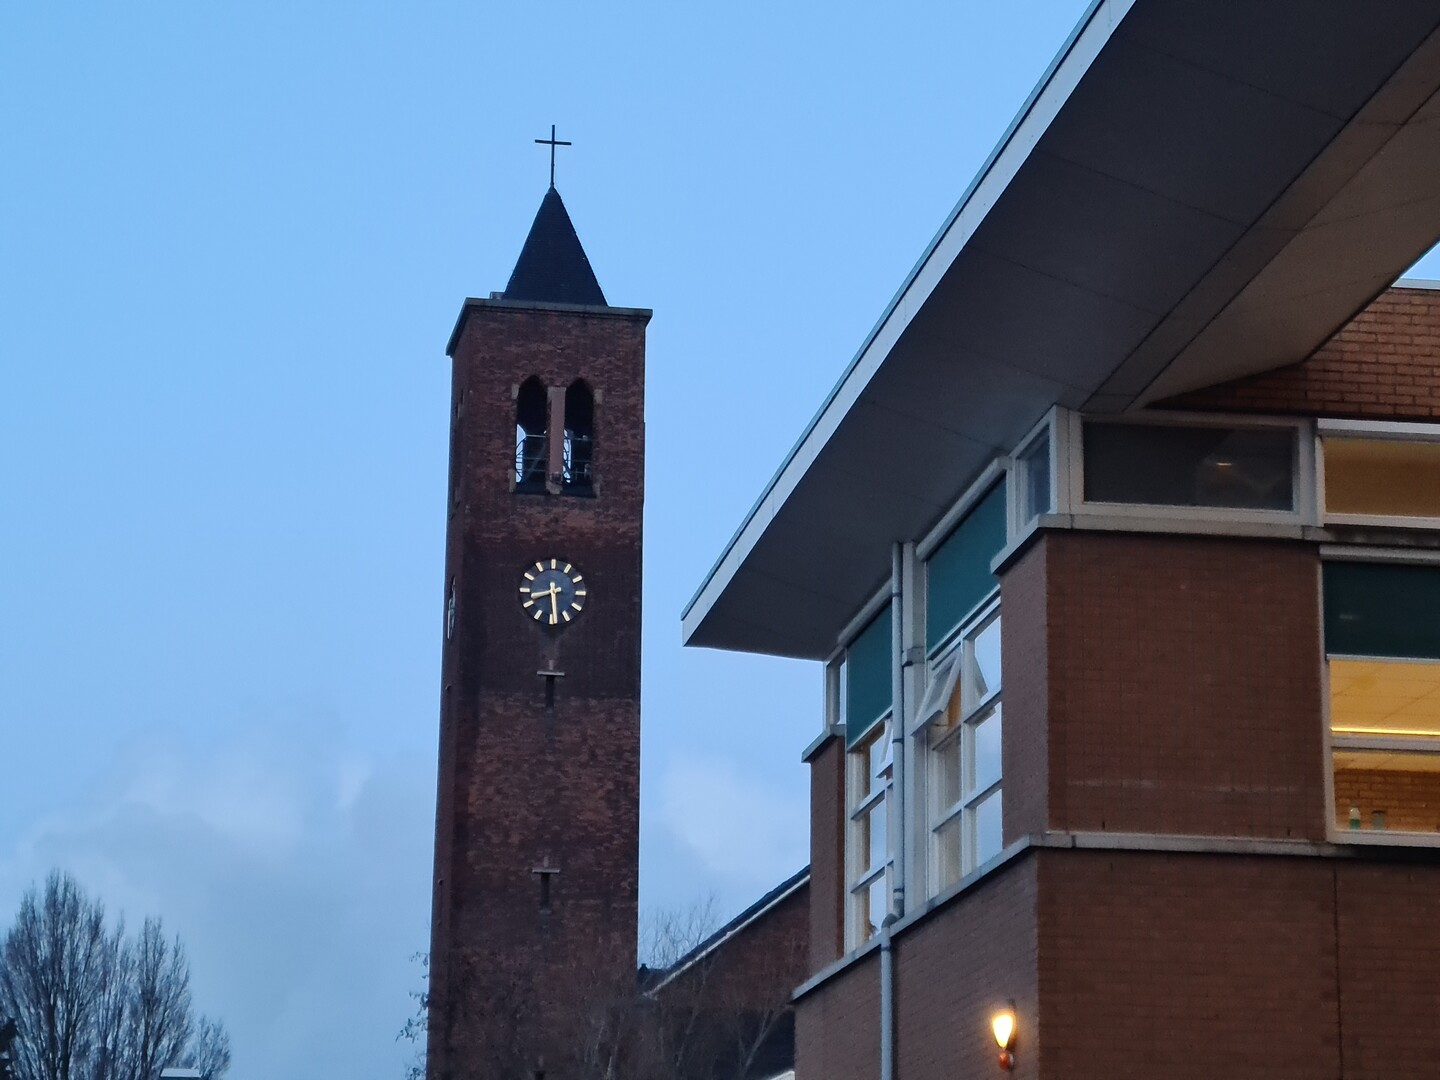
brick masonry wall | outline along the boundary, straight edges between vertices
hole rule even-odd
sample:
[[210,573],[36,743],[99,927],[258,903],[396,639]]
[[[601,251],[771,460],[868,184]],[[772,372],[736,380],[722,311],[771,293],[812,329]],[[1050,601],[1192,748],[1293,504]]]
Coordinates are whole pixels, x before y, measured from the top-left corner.
[[844,739],[838,736],[830,739],[810,759],[811,830],[810,835],[811,868],[810,881],[809,973],[817,972],[843,954],[844,842]]
[[1350,807],[1357,806],[1361,813],[1362,832],[1373,829],[1373,812],[1384,811],[1386,829],[1440,833],[1440,772],[1408,772],[1397,770],[1336,769],[1334,800],[1337,828],[1348,831]]
[[1440,1074],[1440,1024],[1440,921],[1435,918],[1435,898],[1440,887],[1440,866],[1397,862],[1358,862],[1336,866],[1333,888],[1342,1013],[1340,1074],[1347,1080],[1391,1080],[1395,1078],[1430,1078]]
[[[991,1016],[1013,998],[1018,1016],[1033,1018],[1016,1041],[1014,1080],[1032,1080],[1043,1075],[1041,1033],[1033,1021],[1040,1007],[1036,960],[1037,933],[1037,862],[1024,858],[1006,866],[896,939],[897,1074],[907,1080],[952,1080],[957,1077],[998,1075],[997,1050],[990,1029]],[[805,1071],[803,1080],[824,1074]]]
[[1365,419],[1430,421],[1440,418],[1440,290],[1393,288],[1386,291],[1311,356],[1300,363],[1171,398],[1159,405],[1163,408],[1293,414]]
[[879,953],[873,952],[846,969],[844,973],[799,1000],[796,1007],[796,1062],[797,1080],[874,1080],[879,1072]]
[[1039,960],[1045,1076],[1077,1080],[1249,1080],[1305,1080],[1341,1076],[1338,1053],[1340,1033],[1333,877],[1338,859],[1046,851],[1040,853]]
[[1320,1077],[1366,1080],[1434,1077],[1440,1057],[1440,925],[1433,915],[1440,865],[1400,855],[1358,860],[1261,856],[1041,851],[1039,952],[1045,1075],[1075,1080],[1214,1080],[1310,1080]]
[[1004,700],[1002,753],[1003,799],[1003,837],[1007,844],[1022,836],[1042,832],[1049,828],[1049,793],[1050,771],[1048,733],[1050,682],[1047,659],[1048,621],[1048,584],[1045,539],[1040,540],[1004,571],[1001,577],[1002,625],[1002,681]]
[[[1050,825],[1062,829],[1324,839],[1325,834],[1318,562],[1313,546],[1265,541],[1081,532],[1048,533],[1026,559],[1044,558]],[[1025,674],[1011,671],[1007,656],[1007,739],[1010,720]],[[1007,607],[1006,640],[1026,632]],[[1034,726],[1027,704],[1016,716],[1017,727]]]
[[[444,594],[457,597],[455,632],[443,646],[440,757],[431,961],[430,1078],[450,1080],[544,1067],[549,1078],[566,1080],[576,1024],[598,996],[633,989],[636,963],[644,318],[480,304],[470,307],[454,353],[451,476]],[[558,388],[584,377],[596,393],[595,448],[596,498],[512,492],[515,439],[514,389],[531,374]],[[581,617],[557,634],[537,624],[522,611],[518,590],[523,569],[537,558],[569,559],[583,572],[590,591]],[[542,909],[539,866],[555,867],[548,910]],[[553,709],[546,709],[543,670],[559,670]]]
[[734,1075],[771,1076],[794,1063],[794,1020],[791,992],[808,976],[809,886],[805,883],[693,961],[654,991],[654,1000],[636,1017],[639,1025],[648,1025],[657,1059],[632,1064],[633,1075]]

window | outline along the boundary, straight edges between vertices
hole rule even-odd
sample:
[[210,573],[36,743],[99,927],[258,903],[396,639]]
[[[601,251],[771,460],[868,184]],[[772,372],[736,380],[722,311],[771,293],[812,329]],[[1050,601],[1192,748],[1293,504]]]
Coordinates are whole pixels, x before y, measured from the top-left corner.
[[880,722],[847,756],[847,805],[848,811],[846,853],[847,877],[846,949],[857,947],[878,931],[889,907],[892,862],[889,839],[889,819],[893,763],[891,755],[890,719]]
[[1023,527],[1040,514],[1050,512],[1053,507],[1050,428],[1048,422],[1042,431],[1019,451],[1015,457],[1018,504],[1017,524]]
[[930,554],[926,564],[926,649],[935,649],[998,587],[998,579],[991,571],[991,562],[1006,544],[1006,495],[1003,480],[987,491],[953,530]]
[[1383,839],[1388,833],[1440,835],[1440,618],[1440,566],[1389,563],[1330,562],[1323,570],[1325,642],[1328,673],[1335,827],[1352,839]]
[[563,480],[565,488],[573,492],[589,492],[593,487],[594,396],[586,381],[577,380],[567,388],[564,403]]
[[847,745],[845,874],[846,886],[846,948],[855,948],[876,932],[888,908],[891,860],[889,820],[892,773],[890,724],[893,710],[892,679],[892,612],[888,604],[857,633],[845,651],[840,672],[841,705]]
[[531,376],[519,387],[516,397],[516,441],[514,465],[515,490],[523,492],[545,492],[548,448],[546,436],[548,403],[546,389],[539,377]]
[[1327,518],[1339,516],[1371,518],[1392,517],[1440,520],[1440,442],[1324,435],[1322,441],[1324,472],[1324,505]]
[[1169,425],[1085,421],[1083,425],[1083,489],[1086,502],[1294,512],[1298,448],[1296,427]]
[[998,605],[991,606],[959,634],[953,646],[932,662],[930,687],[919,711],[927,767],[926,782],[930,841],[929,880],[931,894],[939,893],[1003,850],[1002,820],[1002,772],[1001,623]]

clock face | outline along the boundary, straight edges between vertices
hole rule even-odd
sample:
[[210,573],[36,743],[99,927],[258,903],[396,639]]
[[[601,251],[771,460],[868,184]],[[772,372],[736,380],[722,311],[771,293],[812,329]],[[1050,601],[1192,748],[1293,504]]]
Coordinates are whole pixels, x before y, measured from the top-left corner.
[[573,564],[557,557],[537,561],[525,570],[519,588],[522,607],[536,622],[553,627],[561,627],[572,622],[582,612],[587,596],[588,586],[580,572]]

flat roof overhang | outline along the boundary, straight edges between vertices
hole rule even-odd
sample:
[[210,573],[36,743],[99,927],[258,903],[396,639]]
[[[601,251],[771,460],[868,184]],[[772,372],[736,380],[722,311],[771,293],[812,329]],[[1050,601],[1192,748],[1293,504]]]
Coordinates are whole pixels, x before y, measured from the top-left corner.
[[995,455],[1009,451],[1052,405],[1117,414],[1167,396],[1304,359],[1433,245],[1440,233],[1440,11],[1434,0],[1099,0],[1091,7],[682,614],[685,644],[815,659],[830,655],[842,629],[886,577],[890,544],[924,534]]

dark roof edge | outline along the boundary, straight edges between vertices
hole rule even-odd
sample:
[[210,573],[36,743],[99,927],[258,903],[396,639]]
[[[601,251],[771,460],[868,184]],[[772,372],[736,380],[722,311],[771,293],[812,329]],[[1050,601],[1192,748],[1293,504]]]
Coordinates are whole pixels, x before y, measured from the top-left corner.
[[662,977],[649,989],[649,993],[655,993],[725,941],[737,934],[810,881],[810,866],[808,865],[765,894],[690,950],[663,972]]
[[649,321],[653,315],[652,309],[620,307],[506,299],[502,297],[480,298],[470,297],[465,300],[446,346],[446,356],[453,356],[467,316],[472,308],[484,308],[515,311],[536,311],[587,315],[593,317],[614,318]]

